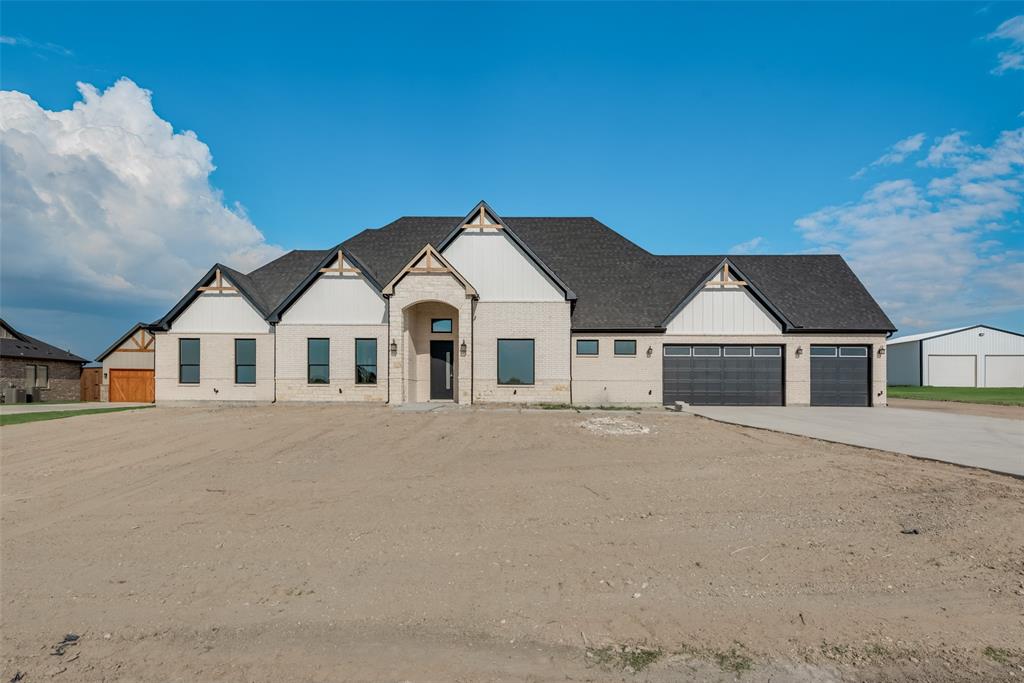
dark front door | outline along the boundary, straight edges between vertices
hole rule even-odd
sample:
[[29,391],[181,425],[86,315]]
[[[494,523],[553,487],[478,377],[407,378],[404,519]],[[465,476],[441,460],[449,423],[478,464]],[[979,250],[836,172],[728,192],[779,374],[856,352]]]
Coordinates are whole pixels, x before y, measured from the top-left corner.
[[453,353],[454,343],[450,340],[430,340],[430,399],[453,399]]

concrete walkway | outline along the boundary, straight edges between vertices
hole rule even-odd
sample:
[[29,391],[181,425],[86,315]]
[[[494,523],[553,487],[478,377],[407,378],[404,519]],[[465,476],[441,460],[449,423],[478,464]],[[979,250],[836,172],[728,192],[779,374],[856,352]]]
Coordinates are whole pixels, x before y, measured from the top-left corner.
[[7,415],[16,414],[61,411],[78,411],[111,408],[121,408],[149,406],[151,403],[120,403],[98,402],[80,402],[76,403],[39,403],[17,404],[6,404],[0,405],[0,414]]
[[980,468],[1024,477],[1024,421],[906,409],[871,408],[690,406],[686,411],[722,422],[771,430]]

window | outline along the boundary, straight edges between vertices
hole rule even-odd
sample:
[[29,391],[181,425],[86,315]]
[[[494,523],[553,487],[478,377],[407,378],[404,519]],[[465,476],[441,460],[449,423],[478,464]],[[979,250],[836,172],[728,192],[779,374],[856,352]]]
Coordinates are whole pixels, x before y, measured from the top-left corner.
[[431,324],[431,333],[451,333],[453,328],[452,323],[452,319],[432,319]]
[[636,340],[614,340],[614,355],[619,356],[636,356]]
[[327,384],[330,382],[329,359],[329,339],[323,338],[311,338],[307,340],[307,359],[308,365],[307,372],[308,384]]
[[837,354],[837,347],[831,346],[812,346],[809,354],[813,357],[835,357]]
[[693,356],[716,357],[721,355],[721,347],[693,347]]
[[48,366],[42,365],[25,365],[25,388],[48,388]]
[[729,357],[748,357],[752,355],[751,347],[745,346],[726,346],[724,349],[724,356]]
[[868,349],[865,347],[841,347],[838,354],[843,357],[867,357],[868,353]]
[[753,352],[753,356],[768,357],[781,357],[781,347],[773,346],[769,347],[754,347]]
[[256,339],[235,339],[235,384],[256,384]]
[[663,354],[666,356],[691,356],[691,347],[687,346],[671,346],[667,345],[663,347]]
[[377,384],[377,339],[355,339],[356,384]]
[[497,344],[497,364],[498,384],[509,385],[534,385],[534,339],[498,339]]
[[597,356],[599,353],[599,340],[588,340],[578,339],[576,342],[576,354],[579,356]]
[[196,384],[200,383],[200,339],[187,339],[183,338],[179,340],[179,383],[184,384]]

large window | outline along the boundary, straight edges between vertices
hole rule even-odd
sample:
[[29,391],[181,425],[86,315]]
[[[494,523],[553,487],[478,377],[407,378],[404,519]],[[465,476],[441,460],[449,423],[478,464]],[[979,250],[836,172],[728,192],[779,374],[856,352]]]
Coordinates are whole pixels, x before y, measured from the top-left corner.
[[179,382],[182,384],[198,384],[200,381],[200,340],[183,338],[179,340]]
[[452,319],[432,319],[431,326],[431,333],[451,333],[453,329]]
[[355,339],[355,359],[356,363],[355,376],[355,380],[356,384],[377,384],[377,339]]
[[614,340],[614,355],[619,356],[636,356],[636,340]]
[[509,385],[534,385],[534,339],[498,339],[497,344],[497,378],[498,384]]
[[328,384],[330,380],[329,357],[329,339],[323,338],[309,338],[307,342],[308,373],[308,384]]
[[599,353],[599,340],[592,340],[578,339],[576,342],[576,354],[579,356],[597,356]]
[[25,365],[25,388],[44,388],[48,387],[48,366],[42,365]]
[[235,339],[235,384],[256,384],[256,339]]

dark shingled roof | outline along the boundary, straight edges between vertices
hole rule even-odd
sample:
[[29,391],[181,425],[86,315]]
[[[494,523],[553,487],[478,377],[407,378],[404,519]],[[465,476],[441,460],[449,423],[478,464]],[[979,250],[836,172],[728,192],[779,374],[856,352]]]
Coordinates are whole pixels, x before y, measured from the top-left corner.
[[[791,325],[790,330],[827,331],[893,331],[895,327],[842,258],[837,255],[756,256],[701,255],[697,256],[663,256],[650,253],[592,217],[510,217],[501,219],[544,264],[578,296],[572,314],[573,330],[661,330],[676,307],[727,259]],[[403,217],[381,228],[365,230],[341,244],[380,285],[388,282],[427,244],[438,247],[463,217]],[[293,251],[246,275],[225,268],[225,273],[238,284],[267,316],[335,249]]]
[[21,358],[39,360],[47,360],[71,362],[84,364],[89,361],[76,355],[20,332],[16,330],[0,318],[0,326],[4,327],[14,337],[8,338],[0,338],[0,356],[11,358]]

